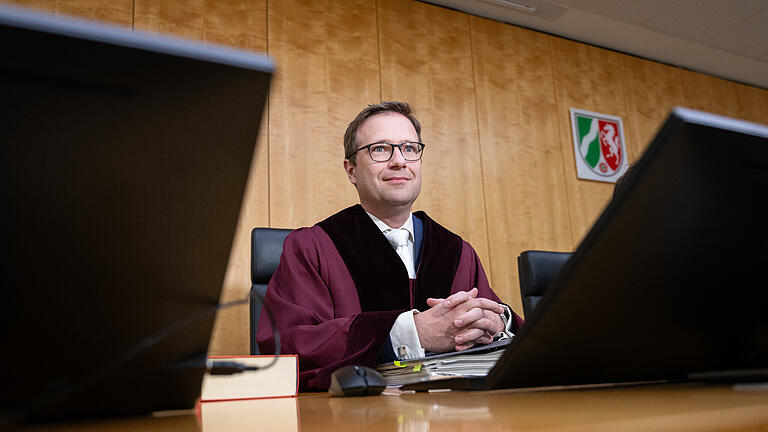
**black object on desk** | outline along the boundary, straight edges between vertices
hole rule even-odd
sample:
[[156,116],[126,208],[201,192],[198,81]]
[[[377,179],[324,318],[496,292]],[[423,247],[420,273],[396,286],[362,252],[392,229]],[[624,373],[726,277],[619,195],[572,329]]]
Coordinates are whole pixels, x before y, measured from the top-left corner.
[[678,107],[672,112],[611,201],[548,288],[518,334],[485,379],[449,379],[405,386],[404,389],[423,390],[432,388],[489,389],[672,380],[720,379],[733,381],[768,380],[768,271],[768,209],[764,202],[768,188],[768,127]]
[[356,365],[349,365],[341,368],[332,373],[329,391],[333,396],[362,396],[377,395],[381,393],[386,386],[384,379],[379,372],[369,367]]
[[32,13],[16,8],[0,7],[0,170],[3,186],[1,238],[5,252],[0,284],[3,288],[3,366],[0,370],[0,426],[26,418],[120,415],[192,407],[200,394],[206,354],[274,64],[268,57],[234,49],[142,33],[83,20]]

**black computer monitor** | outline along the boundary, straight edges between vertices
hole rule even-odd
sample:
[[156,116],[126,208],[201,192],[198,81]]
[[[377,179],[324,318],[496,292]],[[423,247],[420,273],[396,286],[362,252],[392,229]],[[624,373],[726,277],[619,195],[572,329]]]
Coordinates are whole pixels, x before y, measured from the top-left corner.
[[488,377],[494,388],[609,383],[663,380],[718,379],[733,381],[768,379],[768,211],[765,200],[768,189],[768,127],[692,110],[679,108],[672,112],[564,267],[552,283],[513,344]]
[[2,319],[3,366],[0,370],[2,419],[6,422],[26,418],[123,414],[192,407],[199,395],[207,349],[274,64],[267,57],[238,50],[146,34],[80,20],[42,15],[0,7],[0,177],[2,181],[3,304]]
[[683,108],[674,109],[570,258],[547,288],[539,303],[487,377],[441,380],[410,385],[406,389],[423,390],[432,388],[481,389],[591,385],[667,381],[710,380],[729,382],[768,381],[768,207],[765,200],[768,189],[768,127]]

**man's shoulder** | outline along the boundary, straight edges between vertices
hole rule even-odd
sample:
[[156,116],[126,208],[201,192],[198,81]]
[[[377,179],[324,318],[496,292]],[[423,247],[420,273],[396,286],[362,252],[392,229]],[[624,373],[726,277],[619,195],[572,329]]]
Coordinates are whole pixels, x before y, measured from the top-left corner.
[[318,222],[311,226],[298,228],[291,232],[287,237],[286,242],[289,238],[293,242],[310,241],[308,242],[329,240],[327,230],[322,227],[338,222],[339,219],[346,219],[354,216],[360,211],[355,207],[360,207],[358,204],[344,209]]
[[293,230],[286,238],[284,244],[284,249],[298,249],[302,250],[309,249],[313,249],[327,247],[327,244],[330,240],[324,230],[319,225],[314,225],[309,227],[304,227]]

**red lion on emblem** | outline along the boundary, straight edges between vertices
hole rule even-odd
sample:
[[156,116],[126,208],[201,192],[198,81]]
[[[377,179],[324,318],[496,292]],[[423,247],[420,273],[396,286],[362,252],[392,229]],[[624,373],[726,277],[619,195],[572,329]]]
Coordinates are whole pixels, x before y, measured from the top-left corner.
[[605,160],[613,171],[617,170],[620,165],[621,159],[621,149],[618,132],[614,123],[600,121],[600,139],[603,155]]

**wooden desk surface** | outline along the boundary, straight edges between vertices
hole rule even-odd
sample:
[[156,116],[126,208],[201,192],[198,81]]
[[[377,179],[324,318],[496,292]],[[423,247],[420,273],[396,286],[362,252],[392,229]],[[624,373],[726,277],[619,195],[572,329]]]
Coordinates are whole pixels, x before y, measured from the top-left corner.
[[612,388],[601,388],[570,390],[424,393],[353,398],[333,398],[324,393],[302,394],[297,398],[286,398],[202,404],[199,415],[195,412],[160,418],[150,417],[72,422],[32,426],[23,429],[52,431],[89,430],[203,431],[207,432],[247,430],[252,431],[331,431],[364,430],[368,432],[383,431],[436,431],[445,430],[468,431],[659,431],[768,431],[768,384],[747,386],[717,386],[698,384],[666,384]]

